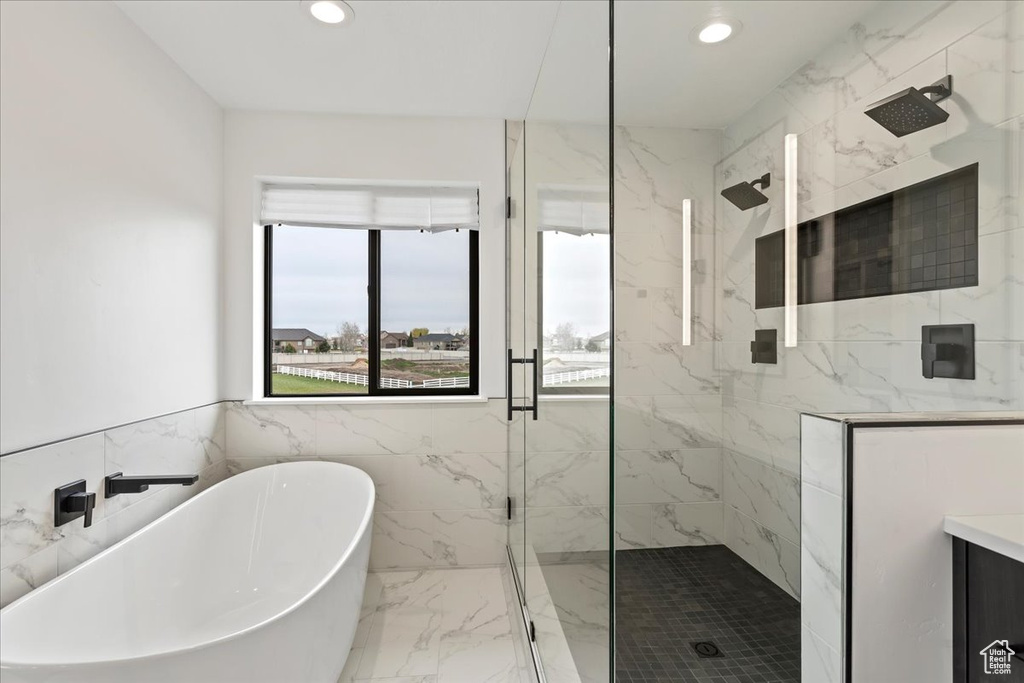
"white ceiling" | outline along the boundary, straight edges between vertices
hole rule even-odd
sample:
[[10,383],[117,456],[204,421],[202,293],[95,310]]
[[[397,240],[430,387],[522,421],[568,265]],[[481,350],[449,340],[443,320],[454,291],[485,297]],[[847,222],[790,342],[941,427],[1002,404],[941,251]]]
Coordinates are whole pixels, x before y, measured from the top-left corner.
[[349,0],[356,16],[352,26],[334,27],[318,24],[302,11],[299,0],[119,0],[116,4],[177,63],[220,104],[228,108],[389,115],[521,118],[525,115],[557,9],[558,2],[398,0]]
[[[353,25],[339,28],[318,25],[301,12],[299,0],[118,0],[118,6],[220,104],[228,108],[390,115],[514,118],[532,117],[573,121],[601,121],[607,118],[607,3],[547,0],[349,0],[357,15]],[[616,120],[636,124],[722,128],[733,121],[796,69],[826,47],[879,1],[736,0],[732,2],[640,0],[617,0],[616,5]],[[719,46],[702,46],[691,42],[690,31],[718,9],[743,22],[742,32]]]
[[[701,128],[721,128],[729,125],[805,63],[815,57],[844,34],[846,30],[880,2],[875,0],[837,2],[833,0],[764,0],[724,2],[700,1],[668,2],[645,0],[622,0],[615,5],[616,121]],[[721,44],[705,45],[692,42],[690,33],[718,11],[743,23],[740,32]]]

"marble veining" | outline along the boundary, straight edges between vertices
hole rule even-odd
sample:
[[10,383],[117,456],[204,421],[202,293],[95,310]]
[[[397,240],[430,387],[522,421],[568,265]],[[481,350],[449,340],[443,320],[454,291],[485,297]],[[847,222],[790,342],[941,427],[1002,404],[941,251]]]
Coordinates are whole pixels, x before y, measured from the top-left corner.
[[[33,589],[84,562],[228,475],[226,460],[225,407],[220,403],[151,419],[13,454],[0,459],[0,608]],[[103,476],[119,470],[128,473],[199,473],[199,483],[189,487],[154,487],[145,493],[106,500],[102,494]],[[85,479],[89,490],[98,492],[92,527],[85,528],[81,519],[53,528],[53,489],[76,479]]]
[[843,501],[840,496],[829,493],[805,483],[802,487],[801,572],[801,597],[802,601],[801,622],[813,631],[833,649],[838,651],[843,649],[842,635],[843,548],[845,535],[843,528]]
[[408,405],[372,406],[357,406],[321,405],[316,407],[315,422],[316,455],[410,454],[431,452],[433,443],[432,408]]
[[745,456],[727,451],[724,455],[724,501],[749,517],[758,521],[781,536],[795,543],[800,542],[800,483],[798,478],[767,466]]
[[615,525],[614,532],[616,549],[634,549],[651,547],[653,535],[653,505],[647,504],[640,504],[636,505],[616,505],[614,510],[615,518]]
[[245,405],[237,402],[230,404],[227,417],[228,458],[282,455],[315,455],[316,408],[301,406],[265,406]]
[[798,546],[786,540],[734,508],[727,506],[725,513],[725,537],[726,545],[746,561],[756,567],[775,583],[792,595],[798,596],[800,589],[800,563]]
[[653,451],[616,451],[616,502],[622,504],[718,501],[720,493],[721,453],[717,448],[680,451],[661,450]]
[[841,668],[842,664],[840,655],[826,644],[806,626],[801,627],[801,673],[805,680],[823,683],[840,683],[842,676]]
[[511,609],[507,602],[500,568],[483,569],[438,569],[410,572],[371,572],[368,578],[360,627],[339,683],[353,683],[360,681],[435,683],[460,683],[467,681],[486,683],[526,683],[528,679],[515,644]]
[[527,480],[525,486],[527,506],[535,507],[582,506],[607,504],[609,498],[608,475],[608,453],[599,451],[588,451],[577,453],[532,453],[526,470]]
[[53,528],[52,491],[58,486],[79,478],[95,481],[102,480],[104,444],[103,434],[75,439],[4,457],[0,461],[0,547],[3,551],[2,566],[15,563],[49,546],[63,538],[68,527]]
[[657,547],[718,544],[725,538],[725,531],[723,527],[722,504],[718,502],[705,503],[659,504],[652,506],[652,546]]

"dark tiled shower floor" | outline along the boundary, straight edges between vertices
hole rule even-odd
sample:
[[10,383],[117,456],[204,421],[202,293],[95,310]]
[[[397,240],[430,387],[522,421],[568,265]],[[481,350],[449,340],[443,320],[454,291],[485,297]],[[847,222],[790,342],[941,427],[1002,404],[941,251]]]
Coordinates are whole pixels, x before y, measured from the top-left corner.
[[[624,683],[797,683],[800,679],[800,654],[799,603],[723,545],[618,551],[615,556],[616,628],[616,682]],[[724,656],[716,658],[699,658],[691,643],[698,641],[713,641]]]

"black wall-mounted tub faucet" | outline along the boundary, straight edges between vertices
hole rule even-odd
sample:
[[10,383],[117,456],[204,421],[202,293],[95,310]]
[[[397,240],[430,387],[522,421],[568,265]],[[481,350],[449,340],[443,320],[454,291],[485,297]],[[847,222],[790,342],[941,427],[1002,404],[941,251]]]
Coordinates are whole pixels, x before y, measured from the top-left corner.
[[111,498],[124,493],[140,493],[148,490],[150,485],[178,485],[189,486],[195,484],[198,480],[198,475],[173,475],[139,476],[126,477],[120,472],[105,476],[105,498]]

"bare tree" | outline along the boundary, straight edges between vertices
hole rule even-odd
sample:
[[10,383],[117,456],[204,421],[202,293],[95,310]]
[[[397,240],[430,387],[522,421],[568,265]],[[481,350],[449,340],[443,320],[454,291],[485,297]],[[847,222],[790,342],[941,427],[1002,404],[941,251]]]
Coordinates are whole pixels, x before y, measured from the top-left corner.
[[361,335],[359,327],[357,323],[347,321],[340,324],[336,329],[337,337],[338,350],[344,352],[351,352],[356,351],[359,345]]
[[561,350],[574,350],[577,345],[577,329],[574,323],[568,322],[563,322],[556,327],[553,338],[554,343],[557,348]]

